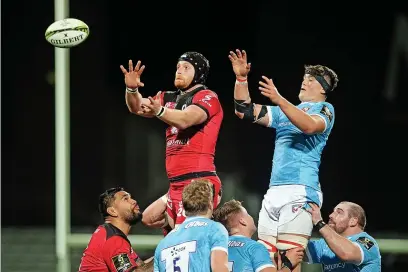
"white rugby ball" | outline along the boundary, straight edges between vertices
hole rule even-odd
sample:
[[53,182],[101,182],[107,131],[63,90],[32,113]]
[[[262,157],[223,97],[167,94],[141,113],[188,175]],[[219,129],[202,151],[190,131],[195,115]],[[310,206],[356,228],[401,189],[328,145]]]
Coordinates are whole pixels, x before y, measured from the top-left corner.
[[86,40],[89,35],[89,28],[87,24],[80,20],[72,18],[65,19],[59,20],[51,24],[47,29],[45,33],[45,37],[47,41],[56,47],[64,48],[68,48],[76,46],[82,43]]

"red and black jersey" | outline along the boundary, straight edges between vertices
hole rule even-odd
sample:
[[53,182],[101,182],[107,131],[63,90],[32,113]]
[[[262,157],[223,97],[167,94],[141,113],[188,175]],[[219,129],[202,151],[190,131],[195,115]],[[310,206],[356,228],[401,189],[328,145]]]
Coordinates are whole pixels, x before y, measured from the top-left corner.
[[180,130],[170,125],[166,130],[166,169],[168,178],[172,178],[190,173],[203,172],[215,172],[214,158],[217,140],[223,117],[223,111],[220,102],[216,93],[208,89],[204,86],[202,86],[184,94],[177,92],[162,92],[160,98],[162,105],[168,108],[182,110],[191,105],[196,105],[205,111],[207,115],[207,120],[202,124],[190,127],[184,130]]
[[79,272],[100,272],[104,271],[125,272],[133,271],[137,267],[137,263],[139,258],[132,248],[130,242],[127,237],[122,231],[111,224],[105,223],[97,228],[93,234],[87,247],[84,251],[79,270]]

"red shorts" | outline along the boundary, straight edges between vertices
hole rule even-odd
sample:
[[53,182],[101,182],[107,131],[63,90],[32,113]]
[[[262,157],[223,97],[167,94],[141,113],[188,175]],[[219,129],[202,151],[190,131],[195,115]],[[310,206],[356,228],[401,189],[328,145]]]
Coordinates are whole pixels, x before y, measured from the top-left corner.
[[[170,188],[167,195],[168,200],[167,201],[167,207],[166,212],[170,218],[172,218],[176,225],[183,223],[186,217],[184,211],[182,203],[182,193],[185,186],[189,184],[193,180],[197,178],[192,179],[188,179],[183,181],[175,182],[170,183]],[[220,195],[221,185],[221,181],[218,176],[209,176],[205,177],[200,177],[200,179],[206,179],[210,181],[214,186],[215,190],[214,201],[214,209],[216,208],[221,199],[221,193]]]

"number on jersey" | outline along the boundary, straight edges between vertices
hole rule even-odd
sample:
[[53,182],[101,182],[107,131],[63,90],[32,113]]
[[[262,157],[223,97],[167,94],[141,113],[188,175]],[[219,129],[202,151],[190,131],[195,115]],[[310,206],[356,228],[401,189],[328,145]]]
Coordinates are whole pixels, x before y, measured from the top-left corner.
[[229,272],[233,272],[233,262],[229,261],[228,264],[228,268]]
[[188,272],[189,266],[190,257],[190,253],[194,253],[196,250],[196,241],[190,241],[184,243],[173,246],[162,250],[161,253],[161,261],[165,263],[166,271],[171,272]]

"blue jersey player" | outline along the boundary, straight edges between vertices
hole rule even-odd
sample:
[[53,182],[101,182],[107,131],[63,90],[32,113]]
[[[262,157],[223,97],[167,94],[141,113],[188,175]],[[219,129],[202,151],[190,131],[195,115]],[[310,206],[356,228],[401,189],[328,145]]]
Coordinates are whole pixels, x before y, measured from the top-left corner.
[[[233,199],[225,203],[214,212],[214,220],[223,224],[226,228],[230,236],[228,246],[228,255],[229,271],[242,272],[277,272],[276,268],[265,246],[251,239],[252,235],[256,232],[256,227],[253,219],[239,201]],[[303,258],[304,252],[302,248],[297,248],[288,251],[286,255],[286,261],[284,261],[285,267],[278,271],[285,272],[290,272]]]
[[330,103],[326,102],[327,94],[333,91],[337,85],[338,78],[334,71],[322,65],[306,66],[299,96],[301,103],[296,106],[289,102],[279,94],[272,80],[264,76],[263,81],[259,81],[261,94],[269,98],[275,106],[270,106],[255,104],[251,100],[248,88],[247,76],[250,70],[245,51],[236,50],[236,53],[231,51],[229,56],[236,78],[234,93],[235,112],[238,117],[276,130],[275,149],[273,159],[271,178],[269,188],[264,198],[259,216],[258,229],[258,235],[260,242],[264,244],[272,254],[278,249],[283,251],[296,247],[306,247],[313,228],[312,222],[309,214],[302,208],[310,201],[322,205],[322,195],[319,183],[319,170],[321,154],[332,129],[335,120],[334,109]]
[[228,232],[222,224],[210,220],[213,209],[213,186],[209,181],[203,180],[198,180],[192,182],[184,188],[182,198],[183,207],[187,217],[185,221],[167,235],[158,245],[155,251],[154,260],[154,272],[199,272],[203,271],[228,272]]
[[364,211],[360,205],[350,202],[345,201],[338,204],[330,215],[327,226],[322,219],[320,212],[320,208],[314,204],[310,204],[311,208],[308,209],[312,216],[313,223],[324,239],[310,241],[307,248],[307,262],[322,264],[323,271],[338,272],[352,272],[356,271],[367,272],[381,272],[381,257],[378,245],[374,238],[367,234],[364,230],[366,223],[366,216]]

